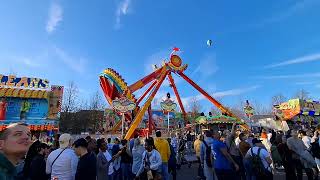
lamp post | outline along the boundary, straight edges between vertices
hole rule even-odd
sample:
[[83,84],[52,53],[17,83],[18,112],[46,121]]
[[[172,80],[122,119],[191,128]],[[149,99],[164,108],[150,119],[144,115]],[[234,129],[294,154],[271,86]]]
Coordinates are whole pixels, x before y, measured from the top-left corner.
[[168,119],[168,133],[171,131],[169,131],[170,129],[170,119],[169,115],[170,111],[172,111],[176,109],[177,105],[178,104],[174,103],[174,101],[170,99],[170,93],[167,93],[167,99],[161,102],[160,105],[163,111],[167,112],[168,114],[167,113]]
[[114,109],[122,114],[122,138],[124,134],[124,129],[125,113],[126,113],[135,109],[136,108],[136,104],[128,99],[129,98],[124,97],[119,98],[112,101],[112,106]]

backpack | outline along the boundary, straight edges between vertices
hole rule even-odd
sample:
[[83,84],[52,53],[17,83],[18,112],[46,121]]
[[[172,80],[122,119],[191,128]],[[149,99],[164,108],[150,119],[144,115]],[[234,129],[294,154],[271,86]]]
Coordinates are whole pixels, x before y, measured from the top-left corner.
[[320,159],[320,147],[318,141],[318,140],[312,143],[311,144],[311,149],[310,150],[313,156],[314,157]]
[[208,167],[212,168],[213,167],[212,158],[212,154],[211,147],[207,145],[207,144],[203,139],[203,142],[206,147],[206,152],[205,150],[206,155],[206,159],[205,160]]
[[266,170],[259,155],[260,155],[261,148],[258,148],[258,151],[256,155],[255,153],[254,155],[253,150],[251,147],[250,151],[251,149],[251,155],[250,160],[252,167],[252,173],[253,171],[256,176],[264,176],[266,174]]

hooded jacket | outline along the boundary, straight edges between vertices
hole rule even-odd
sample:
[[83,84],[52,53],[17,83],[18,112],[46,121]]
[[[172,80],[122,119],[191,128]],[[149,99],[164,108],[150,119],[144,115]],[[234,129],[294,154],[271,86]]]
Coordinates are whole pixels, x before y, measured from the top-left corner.
[[169,144],[167,140],[160,138],[155,138],[154,144],[155,144],[157,150],[160,154],[161,156],[162,162],[167,163],[170,157],[170,153],[171,155]]

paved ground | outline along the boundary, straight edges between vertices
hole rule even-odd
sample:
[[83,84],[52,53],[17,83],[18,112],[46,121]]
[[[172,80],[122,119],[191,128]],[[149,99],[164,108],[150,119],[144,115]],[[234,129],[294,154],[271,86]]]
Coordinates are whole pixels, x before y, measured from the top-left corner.
[[[177,180],[196,180],[197,174],[197,169],[199,164],[197,163],[193,163],[191,167],[189,168],[188,169],[188,165],[183,165],[180,170],[177,171]],[[285,180],[285,173],[282,171],[276,171],[274,175],[274,180]],[[305,174],[303,180],[307,180],[307,178]]]
[[[191,168],[187,168],[189,167],[186,165],[183,166],[178,172],[177,176],[177,180],[196,180],[197,175],[197,171],[198,163],[193,163],[195,164],[192,164]],[[285,176],[284,172],[276,172],[274,176],[274,180],[285,180]],[[307,179],[306,177],[303,179]]]

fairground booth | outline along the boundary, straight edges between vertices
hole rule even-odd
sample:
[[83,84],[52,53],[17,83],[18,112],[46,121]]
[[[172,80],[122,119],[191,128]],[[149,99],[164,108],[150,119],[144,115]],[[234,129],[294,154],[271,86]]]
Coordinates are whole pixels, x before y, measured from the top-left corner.
[[19,122],[23,122],[28,124],[32,132],[38,131],[46,133],[51,136],[53,135],[54,131],[58,131],[58,120],[60,115],[62,98],[63,94],[63,86],[57,86],[55,85],[49,86],[49,81],[45,79],[35,78],[21,77],[17,77],[14,75],[8,75],[8,76],[0,74],[0,131],[6,128],[6,126],[12,123]]
[[319,101],[308,100],[296,99],[292,99],[287,102],[282,103],[279,105],[275,105],[274,108],[274,112],[276,120],[280,120],[285,121],[287,122],[289,126],[301,126],[305,128],[308,128],[314,126],[319,123],[320,117],[320,105]]
[[[195,119],[196,123],[192,125],[196,126],[196,133],[198,134],[202,132],[204,130],[212,129],[221,131],[229,129],[230,130],[232,129],[232,125],[235,121],[237,124],[237,125],[244,124],[240,121],[241,122],[235,120],[237,119],[229,116],[222,115],[218,115],[214,116],[210,113],[209,112],[209,116],[205,116],[202,112],[202,115]],[[239,126],[238,128],[240,128]]]

